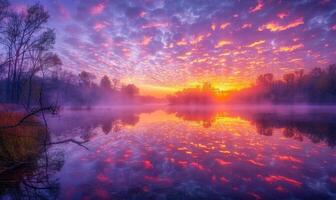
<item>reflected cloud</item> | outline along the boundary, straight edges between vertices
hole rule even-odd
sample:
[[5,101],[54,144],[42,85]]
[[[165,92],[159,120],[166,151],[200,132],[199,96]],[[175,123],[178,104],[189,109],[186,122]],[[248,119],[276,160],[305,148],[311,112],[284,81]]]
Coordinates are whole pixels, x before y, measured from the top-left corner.
[[[336,185],[336,172],[333,166],[336,155],[331,147],[327,147],[333,145],[334,115],[331,108],[317,108],[313,109],[301,108],[292,109],[287,107],[236,107],[171,107],[167,108],[111,109],[84,111],[70,111],[60,115],[63,123],[69,121],[73,126],[65,124],[62,134],[89,138],[87,145],[89,151],[64,145],[66,161],[65,165],[59,174],[63,188],[59,193],[59,198],[74,198],[143,199],[164,197],[195,199],[205,198],[214,199],[225,197],[234,199],[275,198],[292,198],[303,199],[312,196],[317,199],[333,198],[331,192]],[[60,124],[57,120],[51,129],[55,131]],[[321,183],[321,187],[311,187],[318,182]]]

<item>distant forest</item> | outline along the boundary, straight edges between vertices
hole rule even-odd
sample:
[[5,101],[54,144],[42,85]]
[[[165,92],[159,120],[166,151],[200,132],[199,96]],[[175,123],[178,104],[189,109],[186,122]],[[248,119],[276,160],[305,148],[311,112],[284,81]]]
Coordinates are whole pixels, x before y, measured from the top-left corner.
[[139,88],[132,84],[125,85],[116,79],[110,80],[109,76],[103,76],[100,81],[91,73],[83,71],[78,74],[71,73],[62,69],[62,61],[53,49],[56,41],[56,35],[53,29],[46,27],[49,17],[48,12],[39,3],[35,4],[20,12],[14,11],[7,0],[0,0],[0,103],[15,104],[19,104],[23,106],[27,109],[38,106],[56,104],[60,105],[81,106],[90,106],[101,102],[125,104],[132,103],[153,101],[156,99],[149,97],[143,97],[139,96]]
[[284,74],[282,79],[275,79],[273,74],[269,73],[263,74],[258,76],[255,83],[250,87],[241,90],[224,92],[212,87],[210,83],[205,83],[202,87],[192,88],[188,88],[168,97],[169,103],[175,105],[184,104],[208,104],[225,103],[256,104],[263,103],[286,104],[301,103],[324,104],[331,104],[336,103],[336,63],[324,69],[317,67],[306,73],[302,70],[298,70],[291,73]]

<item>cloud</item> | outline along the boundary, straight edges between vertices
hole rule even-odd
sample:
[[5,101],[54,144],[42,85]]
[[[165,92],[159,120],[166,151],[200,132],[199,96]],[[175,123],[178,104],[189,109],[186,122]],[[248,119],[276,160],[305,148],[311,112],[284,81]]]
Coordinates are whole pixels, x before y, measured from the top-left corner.
[[103,22],[98,22],[94,24],[94,27],[93,27],[96,32],[100,32],[101,31],[105,28],[106,28],[107,24]]
[[151,40],[152,42],[152,37],[148,36],[144,36],[142,42],[141,41],[140,45],[147,46],[149,43],[150,45]]
[[252,26],[252,24],[248,23],[244,23],[246,24],[243,24],[241,28],[244,29],[253,27]]
[[91,15],[95,16],[100,14],[104,11],[106,6],[105,3],[99,3],[91,7],[89,11]]
[[224,23],[220,25],[220,29],[223,30],[227,28],[230,24],[231,23]]
[[336,31],[336,24],[332,26],[331,29],[331,30]]
[[211,30],[214,31],[216,30],[217,25],[215,24],[211,24]]
[[256,41],[246,46],[249,47],[251,48],[265,43],[265,40],[258,40],[260,41]]
[[224,46],[232,44],[232,42],[227,40],[220,40],[215,46],[215,48],[220,48]]
[[279,51],[282,52],[292,52],[298,49],[300,49],[304,47],[304,45],[302,44],[296,44],[298,45],[286,46],[280,47]]
[[125,14],[126,14],[127,17],[131,18],[144,17],[146,13],[146,11],[145,13],[141,7],[132,7],[127,9]]
[[286,25],[280,25],[279,23],[275,22],[271,22],[264,25],[258,28],[259,31],[264,31],[266,29],[272,32],[277,32],[282,31],[299,26],[304,24],[303,18],[299,18]]
[[177,46],[184,46],[188,45],[188,42],[184,39],[181,40],[177,42],[176,43]]
[[263,1],[259,0],[258,0],[257,5],[255,7],[251,8],[249,12],[252,13],[259,11],[264,7],[264,5]]
[[81,26],[76,23],[71,23],[73,24],[66,25],[66,28],[65,26],[64,30],[68,36],[69,35],[76,36],[82,33],[83,33],[83,28],[82,30]]
[[169,26],[169,23],[165,22],[152,22],[145,25],[141,25],[143,26],[140,28],[144,29],[157,28],[165,28]]
[[14,12],[19,13],[26,12],[27,8],[27,5],[19,3],[17,4],[12,4],[10,7]]
[[206,35],[200,35],[198,36],[193,38],[190,42],[190,44],[196,44],[204,40],[205,36]]
[[286,12],[281,12],[277,14],[277,17],[281,19],[283,19],[289,16],[290,15]]

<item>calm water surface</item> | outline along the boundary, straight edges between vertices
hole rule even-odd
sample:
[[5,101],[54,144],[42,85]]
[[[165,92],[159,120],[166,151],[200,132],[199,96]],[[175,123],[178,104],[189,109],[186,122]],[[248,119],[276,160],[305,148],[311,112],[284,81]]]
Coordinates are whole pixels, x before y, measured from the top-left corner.
[[56,198],[61,199],[220,199],[336,199],[336,191],[336,125],[334,112],[319,109],[300,112],[282,109],[273,111],[237,110],[216,109],[212,108],[200,109],[189,108],[149,109],[98,109],[90,111],[64,111],[58,116],[49,118],[49,125],[53,141],[71,138],[88,141],[85,145],[89,150],[73,143],[54,145],[48,150],[50,155],[54,152],[62,152],[63,164],[56,172],[50,175],[50,179],[56,181],[58,186]]

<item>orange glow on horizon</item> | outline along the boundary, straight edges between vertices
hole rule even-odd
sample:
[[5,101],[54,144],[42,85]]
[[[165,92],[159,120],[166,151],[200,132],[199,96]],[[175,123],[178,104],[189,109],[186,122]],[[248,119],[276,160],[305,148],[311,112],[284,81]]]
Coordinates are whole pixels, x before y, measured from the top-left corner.
[[229,93],[231,91],[235,91],[247,88],[251,86],[254,82],[254,80],[249,80],[242,82],[221,82],[217,80],[209,81],[205,80],[201,80],[199,81],[195,81],[175,86],[160,86],[145,84],[135,84],[139,86],[140,91],[140,95],[157,97],[158,98],[164,98],[168,95],[171,95],[177,92],[187,88],[196,88],[201,87],[205,83],[210,83],[213,88],[220,91],[221,92],[225,93]]

